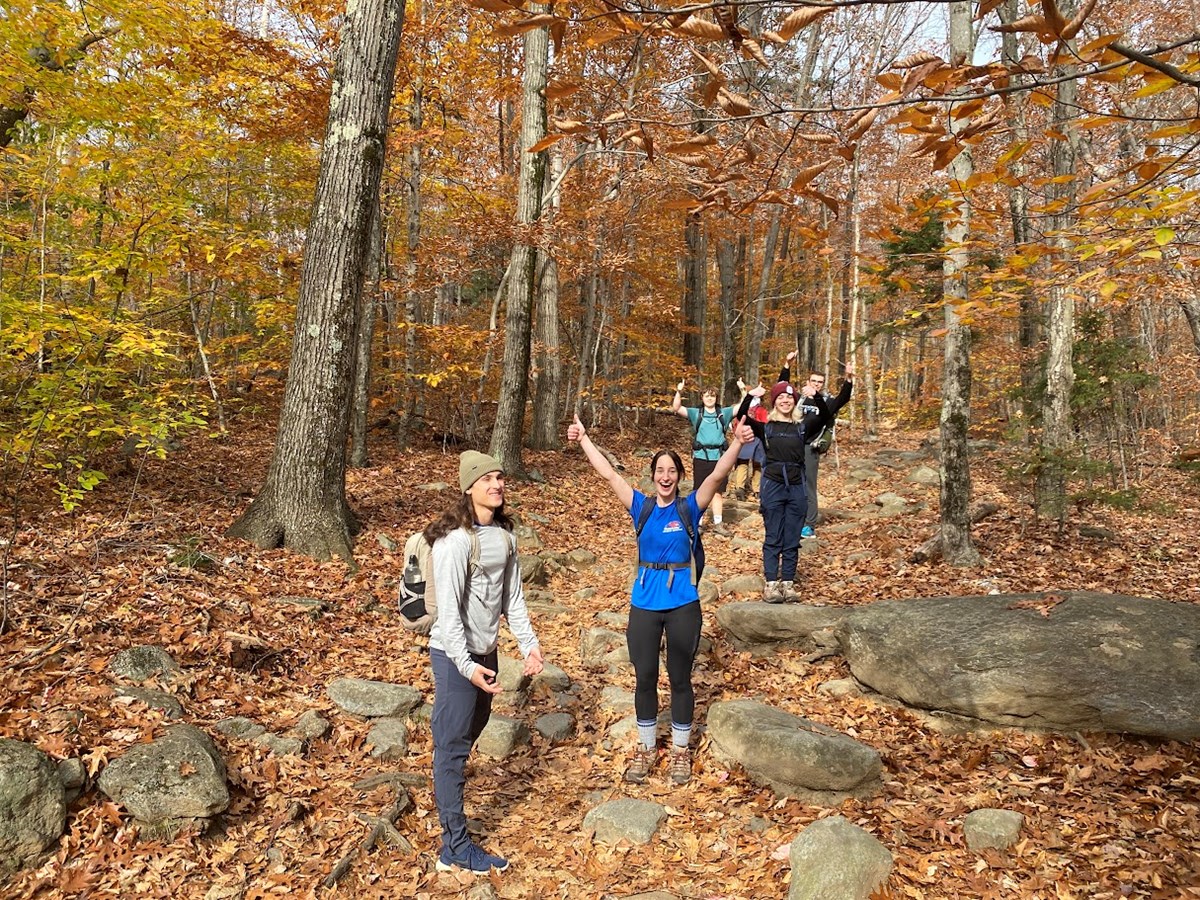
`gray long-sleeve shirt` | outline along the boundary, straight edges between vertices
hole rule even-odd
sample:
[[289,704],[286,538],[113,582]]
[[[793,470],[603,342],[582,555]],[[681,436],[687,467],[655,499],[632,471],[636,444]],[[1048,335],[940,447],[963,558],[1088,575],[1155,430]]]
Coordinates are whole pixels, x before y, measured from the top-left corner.
[[503,614],[523,656],[539,646],[526,607],[517,556],[512,546],[513,537],[500,526],[477,526],[475,531],[480,543],[480,561],[471,569],[469,585],[466,580],[471,539],[465,529],[455,529],[432,546],[432,562],[435,597],[438,615],[430,636],[430,647],[444,652],[465,678],[470,678],[476,667],[469,654],[489,654],[498,644],[500,618]]

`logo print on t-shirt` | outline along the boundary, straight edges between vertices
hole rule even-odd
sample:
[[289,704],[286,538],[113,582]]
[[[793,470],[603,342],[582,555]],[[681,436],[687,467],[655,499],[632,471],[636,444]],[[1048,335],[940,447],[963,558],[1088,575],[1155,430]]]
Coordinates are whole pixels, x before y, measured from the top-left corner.
[[663,534],[674,533],[679,532],[683,530],[682,524],[678,519],[670,520],[663,529]]

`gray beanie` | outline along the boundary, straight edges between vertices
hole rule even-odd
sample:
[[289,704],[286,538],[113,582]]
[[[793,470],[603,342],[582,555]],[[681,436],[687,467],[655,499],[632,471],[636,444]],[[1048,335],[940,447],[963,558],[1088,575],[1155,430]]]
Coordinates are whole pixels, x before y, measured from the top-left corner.
[[467,450],[460,455],[460,483],[461,491],[465,494],[480,477],[491,472],[503,471],[503,467],[495,458],[475,450]]

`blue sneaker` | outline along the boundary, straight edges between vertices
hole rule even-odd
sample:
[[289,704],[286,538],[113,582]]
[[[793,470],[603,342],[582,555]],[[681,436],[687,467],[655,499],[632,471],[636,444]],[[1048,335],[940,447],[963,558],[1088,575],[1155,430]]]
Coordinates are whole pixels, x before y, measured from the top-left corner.
[[493,855],[486,852],[476,844],[470,842],[463,857],[459,858],[452,857],[448,848],[444,847],[435,866],[438,872],[450,872],[456,869],[477,874],[487,874],[493,869],[499,872],[504,872],[508,867],[509,863],[505,858]]
[[815,530],[811,526],[805,525],[802,529],[801,534],[801,538],[810,538],[815,537]]

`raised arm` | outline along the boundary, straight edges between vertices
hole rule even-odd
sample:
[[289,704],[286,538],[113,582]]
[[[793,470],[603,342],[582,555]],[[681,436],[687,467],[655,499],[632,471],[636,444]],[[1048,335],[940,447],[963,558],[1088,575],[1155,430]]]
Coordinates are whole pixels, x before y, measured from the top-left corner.
[[791,365],[797,355],[797,351],[791,350],[787,355],[784,361],[781,365],[781,370],[779,376],[778,381],[790,381],[790,371]]
[[753,432],[743,419],[736,419],[732,428],[732,439],[728,447],[717,462],[713,471],[695,491],[697,504],[701,510],[707,509],[717,491],[717,487],[733,468],[736,463],[738,454],[743,444],[753,439]]
[[590,439],[577,414],[568,429],[567,434],[568,440],[578,442],[586,457],[600,477],[606,481],[626,509],[631,508],[634,494],[633,489],[627,481],[618,473]]
[[677,385],[672,401],[671,408],[674,413],[685,418],[689,418],[688,412],[686,408],[682,406],[682,397],[681,393],[686,383],[681,380]]

